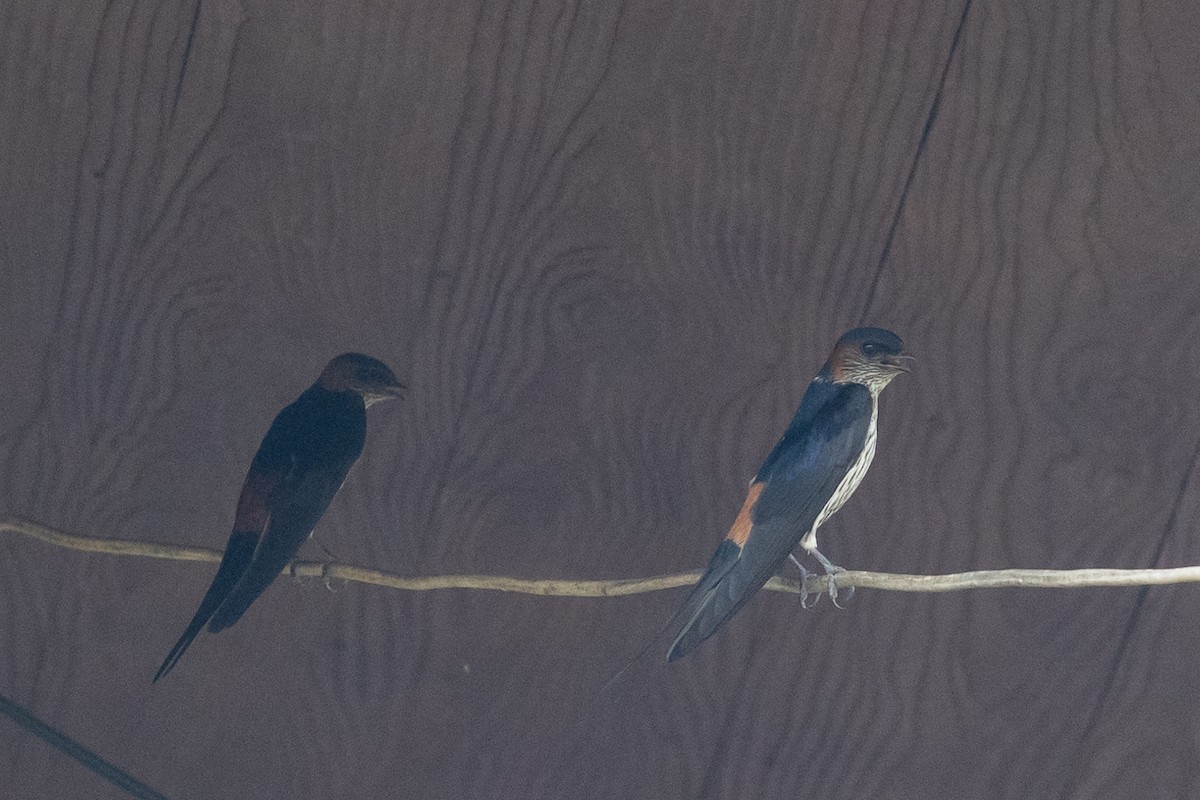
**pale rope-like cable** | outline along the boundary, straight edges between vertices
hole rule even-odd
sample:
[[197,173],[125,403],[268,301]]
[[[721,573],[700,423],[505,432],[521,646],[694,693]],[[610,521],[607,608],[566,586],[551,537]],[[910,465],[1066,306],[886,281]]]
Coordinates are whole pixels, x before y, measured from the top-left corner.
[[[1173,568],[1129,569],[1096,568],[1065,570],[1037,569],[988,570],[938,575],[915,575],[849,570],[836,576],[839,590],[854,587],[911,592],[942,592],[987,588],[1066,588],[1159,585],[1200,582],[1200,565]],[[287,571],[294,575],[361,583],[408,591],[447,589],[488,590],[550,596],[599,597],[624,596],[691,585],[699,579],[701,571],[641,578],[597,580],[539,579],[484,575],[453,575],[406,577],[368,568],[338,563],[295,561]],[[55,546],[86,552],[188,561],[219,562],[222,553],[216,550],[75,535],[19,518],[0,520],[0,532],[11,532]],[[799,594],[799,580],[774,577],[766,585],[765,589]],[[809,591],[820,592],[827,589],[828,578],[814,575],[809,580]]]

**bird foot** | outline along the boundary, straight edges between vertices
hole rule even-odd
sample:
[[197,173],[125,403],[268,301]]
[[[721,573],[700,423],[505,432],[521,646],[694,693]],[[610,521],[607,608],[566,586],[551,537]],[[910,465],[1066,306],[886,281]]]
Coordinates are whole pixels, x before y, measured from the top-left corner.
[[[816,605],[820,598],[820,592],[813,593],[808,590],[808,582],[813,575],[791,554],[789,554],[789,559],[797,568],[801,572],[799,599],[802,608],[807,609]],[[808,602],[810,595],[815,597],[811,605]]]
[[[801,578],[800,597],[800,604],[803,609],[808,609],[814,607],[818,604],[822,593],[818,591],[814,593],[808,589],[808,583],[811,578],[814,577],[812,573],[807,573]],[[813,598],[810,604],[809,600],[810,596]]]
[[[839,591],[838,590],[836,576],[847,571],[845,569],[834,564],[818,550],[814,547],[810,552],[818,559],[825,571],[828,578],[828,582],[827,591],[833,604],[840,609],[846,608],[838,602]],[[853,596],[855,590],[855,586],[850,586],[845,597],[848,599]]]
[[[335,564],[332,562],[322,562],[321,567],[321,571],[317,579],[328,591],[333,592],[339,591],[333,585],[334,578],[332,571]],[[310,576],[301,575],[299,571],[300,560],[292,560],[288,565],[285,571],[289,578],[302,586],[307,586],[312,585],[310,582]]]
[[322,566],[321,579],[322,583],[327,591],[333,593],[337,591],[332,584],[332,577],[331,573],[333,564],[329,562],[325,562]]
[[[840,609],[844,609],[846,607],[838,602],[839,591],[837,585],[836,576],[847,571],[843,568],[831,564],[826,566],[828,581],[828,593],[834,606]],[[856,587],[850,585],[845,595],[847,601],[853,596]]]

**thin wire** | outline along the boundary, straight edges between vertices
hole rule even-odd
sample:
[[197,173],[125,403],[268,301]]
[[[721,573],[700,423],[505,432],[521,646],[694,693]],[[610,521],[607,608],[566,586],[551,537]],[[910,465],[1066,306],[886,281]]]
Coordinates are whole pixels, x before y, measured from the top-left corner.
[[135,778],[74,739],[42,721],[31,712],[0,694],[0,714],[6,716],[19,726],[79,763],[91,771],[140,800],[167,800],[166,797]]
[[[935,575],[900,574],[853,570],[837,574],[838,588],[858,587],[894,591],[930,593],[993,588],[1064,588],[1142,586],[1200,582],[1200,565],[1173,568],[1123,569],[1092,568],[1071,570],[1031,569],[1002,569]],[[625,596],[692,585],[700,578],[700,570],[676,574],[638,578],[589,580],[537,579],[475,574],[407,577],[359,566],[315,561],[295,561],[288,570],[291,575],[346,581],[409,591],[456,589],[500,591],[546,596],[601,597]],[[221,551],[69,534],[28,520],[11,518],[0,521],[0,532],[11,532],[62,548],[95,553],[217,563],[221,557]],[[764,587],[768,590],[800,594],[800,581],[774,576]],[[827,576],[810,575],[806,591],[816,594],[827,590]]]
[[939,114],[944,89],[952,61],[958,49],[963,31],[971,8],[972,0],[965,0],[941,73],[918,143],[888,230],[864,304],[864,325],[871,310],[882,275],[889,258],[895,236],[922,158],[935,122]]

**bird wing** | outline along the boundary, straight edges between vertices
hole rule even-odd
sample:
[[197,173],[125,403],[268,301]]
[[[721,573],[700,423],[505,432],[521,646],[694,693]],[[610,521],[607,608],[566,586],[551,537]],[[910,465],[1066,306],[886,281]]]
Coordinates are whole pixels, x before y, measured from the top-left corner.
[[[812,384],[796,416],[806,415],[805,424],[791,426],[768,456],[750,488],[745,505],[700,580],[693,589],[679,614],[687,618],[668,651],[668,660],[676,660],[710,636],[773,576],[814,522],[862,451],[870,418],[872,401],[868,389],[857,384]],[[815,413],[811,403],[820,403]]]
[[265,449],[271,439],[269,459],[274,463],[282,461],[285,453],[289,467],[268,498],[269,519],[250,560],[212,616],[208,629],[215,633],[233,625],[253,602],[275,579],[304,543],[342,485],[350,469],[361,453],[365,439],[366,422],[364,402],[356,395],[328,391],[314,385],[280,414],[264,442]]
[[272,583],[289,561],[293,559],[339,490],[356,458],[350,458],[329,463],[300,465],[290,473],[272,495],[269,521],[247,568],[243,570],[229,592],[214,613],[209,624],[209,631],[215,633],[232,626],[253,602]]
[[261,444],[244,481],[239,497],[234,525],[217,571],[190,623],[164,660],[153,680],[155,682],[171,670],[243,576],[251,562],[261,539],[271,520],[271,498],[295,467],[295,457],[281,446],[278,426],[282,411]]

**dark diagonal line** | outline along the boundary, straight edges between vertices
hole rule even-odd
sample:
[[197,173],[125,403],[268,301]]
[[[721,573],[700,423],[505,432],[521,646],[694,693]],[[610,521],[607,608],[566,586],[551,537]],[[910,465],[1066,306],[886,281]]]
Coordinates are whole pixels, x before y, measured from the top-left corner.
[[170,122],[174,122],[176,113],[183,90],[183,85],[186,75],[198,25],[201,8],[201,0],[197,0],[190,24],[184,51],[182,56],[169,118]]
[[12,719],[16,724],[103,778],[140,800],[168,800],[165,796],[152,789],[101,757],[90,749],[40,720],[30,712],[2,695],[0,695],[0,713]]
[[869,289],[864,307],[864,321],[872,306],[883,270],[888,260],[898,226],[921,160],[940,109],[944,87],[972,5],[972,0],[965,0],[958,24],[954,32],[949,51],[943,65],[939,81],[897,205],[893,215],[875,273]]

